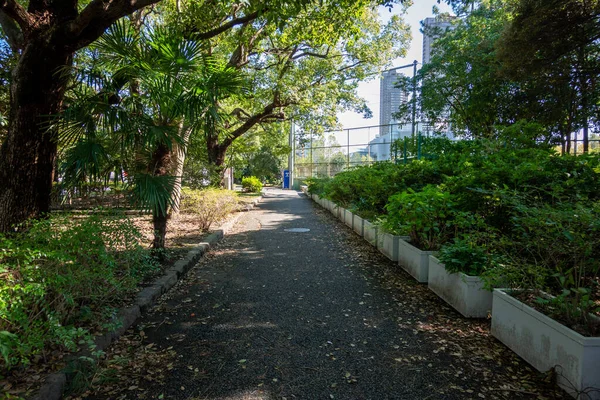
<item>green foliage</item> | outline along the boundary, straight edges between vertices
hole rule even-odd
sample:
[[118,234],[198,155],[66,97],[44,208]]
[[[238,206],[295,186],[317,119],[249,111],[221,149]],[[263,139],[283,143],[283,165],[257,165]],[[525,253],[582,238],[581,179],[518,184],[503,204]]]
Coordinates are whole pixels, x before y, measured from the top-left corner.
[[10,236],[0,236],[0,351],[4,362],[3,369],[7,370],[19,365],[26,365],[37,355],[43,355],[49,348],[57,347],[75,351],[81,340],[89,337],[91,329],[96,330],[111,319],[114,308],[120,304],[124,295],[132,291],[145,276],[156,269],[156,264],[150,257],[148,251],[140,246],[140,234],[131,222],[125,218],[114,215],[97,215],[86,217],[54,217],[48,220],[32,222],[26,231]]
[[224,220],[230,213],[235,211],[238,205],[237,193],[233,191],[211,188],[199,190],[187,188],[182,188],[181,212],[194,214],[198,221],[203,231],[208,231],[213,223]]
[[[527,288],[550,291],[560,295],[564,318],[572,321],[580,318],[589,323],[587,315],[591,311],[600,311],[590,299],[590,293],[600,272],[600,206],[599,202],[587,203],[562,202],[552,205],[536,201],[519,194],[501,191],[497,196],[510,197],[507,201],[514,211],[511,221],[511,231],[505,234],[504,250],[511,258],[511,262],[543,268],[551,279],[542,283],[528,285]],[[516,288],[523,281],[536,283],[535,277],[527,276],[535,268],[523,269],[524,275],[508,283]]]
[[[496,253],[497,249],[496,241],[499,239],[497,233],[490,227],[483,225],[480,220],[478,231],[476,226],[469,226],[465,228],[466,233],[462,232],[451,241],[442,245],[438,255],[438,257],[444,264],[447,271],[451,273],[461,272],[467,275],[474,276],[482,276],[488,271],[498,267],[501,263],[501,256]],[[492,286],[492,282],[489,282],[488,288]]]
[[305,180],[305,184],[306,183],[308,188],[308,192],[315,195],[322,196],[325,189],[325,187],[330,180],[330,178],[309,178]]
[[[495,0],[473,2],[480,4],[463,18],[455,19],[455,29],[447,33],[434,43],[435,51],[431,61],[419,71],[420,90],[419,107],[421,118],[430,121],[451,121],[454,132],[467,137],[486,138],[513,141],[525,141],[533,139],[547,143],[565,143],[570,135],[591,124],[598,125],[597,108],[599,92],[596,83],[599,67],[598,60],[599,46],[592,39],[598,30],[596,21],[600,8],[597,1],[585,2],[578,0]],[[467,1],[451,1],[462,11]]]
[[410,236],[411,243],[422,250],[439,250],[441,245],[456,236],[458,229],[472,225],[474,217],[468,213],[458,211],[452,195],[435,185],[427,185],[420,191],[409,189],[390,197],[386,208],[388,213],[384,226],[391,232]]
[[263,186],[262,182],[256,177],[252,176],[248,177],[244,177],[242,180],[242,187],[245,191],[254,193],[258,193],[262,191]]

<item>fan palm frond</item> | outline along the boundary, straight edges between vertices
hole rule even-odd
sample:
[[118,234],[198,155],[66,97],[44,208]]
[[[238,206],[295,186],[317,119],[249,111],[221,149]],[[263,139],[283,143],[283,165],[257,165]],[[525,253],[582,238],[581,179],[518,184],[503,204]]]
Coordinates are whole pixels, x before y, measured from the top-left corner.
[[169,207],[173,205],[173,201],[172,193],[174,188],[178,185],[176,177],[168,175],[158,176],[141,173],[137,173],[132,177],[131,186],[131,193],[135,204],[146,211],[150,211],[155,215],[165,216]]

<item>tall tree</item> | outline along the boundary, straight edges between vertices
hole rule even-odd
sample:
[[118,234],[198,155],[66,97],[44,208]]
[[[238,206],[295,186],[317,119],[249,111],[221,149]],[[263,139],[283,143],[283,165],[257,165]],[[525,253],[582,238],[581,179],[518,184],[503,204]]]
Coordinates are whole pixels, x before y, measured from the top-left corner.
[[60,111],[69,76],[60,72],[72,65],[74,52],[93,42],[116,20],[141,8],[157,2],[159,0],[92,0],[81,10],[77,1],[29,0],[27,7],[14,0],[0,1],[0,23],[13,49],[18,55],[18,61],[12,72],[8,134],[0,149],[0,232],[9,230],[15,224],[49,211],[50,195],[57,148],[57,130],[49,121],[49,117],[55,115]]
[[506,74],[513,79],[521,80],[527,77],[543,82],[560,80],[571,88],[571,95],[563,97],[568,101],[569,112],[564,113],[563,136],[582,130],[584,152],[589,150],[589,128],[593,125],[599,126],[598,105],[600,98],[600,90],[597,86],[600,73],[600,0],[518,0],[514,8],[514,17],[498,43],[499,56]]
[[[219,105],[230,118],[213,121],[210,114],[203,127],[208,162],[218,170],[224,167],[227,151],[235,141],[267,124],[288,119],[294,113],[294,119],[321,125],[324,129],[335,124],[336,113],[342,109],[366,110],[366,104],[356,94],[356,88],[359,81],[373,76],[393,59],[404,54],[410,37],[407,25],[398,17],[392,17],[386,26],[379,23],[376,7],[377,1],[354,1],[343,8],[333,3],[310,5],[284,24],[269,14],[260,17],[212,40],[207,51],[212,55],[224,59],[232,67],[244,72],[252,83],[253,90],[245,95]],[[208,29],[202,14],[193,19],[194,9],[188,11],[184,8],[175,13],[173,19],[183,19],[182,25],[189,25],[186,31],[195,32]],[[253,2],[249,2],[247,13],[251,12]],[[240,13],[239,8],[234,8],[231,13]]]

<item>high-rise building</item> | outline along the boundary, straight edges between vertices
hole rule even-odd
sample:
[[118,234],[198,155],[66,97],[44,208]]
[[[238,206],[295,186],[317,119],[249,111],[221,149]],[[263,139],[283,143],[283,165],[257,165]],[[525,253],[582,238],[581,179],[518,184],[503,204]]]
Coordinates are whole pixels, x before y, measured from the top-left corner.
[[[455,28],[455,26],[452,21],[457,17],[441,19],[433,17],[429,17],[422,21],[423,43],[422,65],[428,64],[435,50],[432,48],[434,41],[444,33]],[[430,122],[423,121],[421,125],[420,130],[424,132],[436,131],[436,128]],[[449,126],[448,126],[445,133],[447,137],[452,138],[453,134]],[[443,114],[447,117],[447,112]]]
[[422,63],[423,65],[429,63],[431,58],[432,52],[432,46],[435,39],[448,30],[454,29],[454,25],[452,24],[452,20],[444,19],[440,19],[433,17],[429,17],[422,21],[423,31],[423,48]]
[[401,75],[397,73],[397,70],[391,70],[387,71],[384,71],[380,80],[380,134],[381,136],[390,131],[390,127],[386,127],[385,125],[389,125],[395,121],[392,114],[398,112],[401,104],[405,103],[408,99],[408,93],[396,87],[395,86]]

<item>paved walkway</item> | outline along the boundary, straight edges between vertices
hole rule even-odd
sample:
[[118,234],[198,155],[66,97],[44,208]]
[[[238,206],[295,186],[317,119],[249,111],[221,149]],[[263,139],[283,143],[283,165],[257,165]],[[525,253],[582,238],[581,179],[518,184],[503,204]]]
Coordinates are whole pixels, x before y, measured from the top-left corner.
[[[136,351],[143,352],[146,345],[168,350],[173,356],[170,363],[155,366],[161,371],[148,371],[148,381],[142,380],[143,392],[124,388],[121,395],[94,398],[235,399],[473,399],[563,398],[561,393],[553,393],[536,373],[489,335],[489,321],[467,321],[368,245],[350,230],[303,195],[291,191],[269,190],[259,208],[244,215],[235,232],[218,245],[141,323],[136,334],[143,329],[143,344]],[[151,382],[153,374],[163,374],[164,383]],[[309,228],[307,233],[285,232],[289,228]]]

